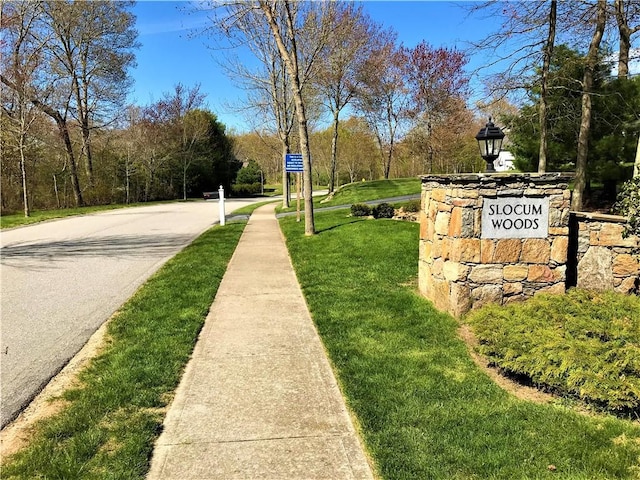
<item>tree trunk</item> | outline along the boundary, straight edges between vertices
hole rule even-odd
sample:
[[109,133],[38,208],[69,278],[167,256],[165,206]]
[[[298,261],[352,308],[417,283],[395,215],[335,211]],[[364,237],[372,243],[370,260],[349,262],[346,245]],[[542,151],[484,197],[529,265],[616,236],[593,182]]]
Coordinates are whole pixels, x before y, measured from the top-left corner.
[[549,19],[549,28],[548,37],[544,49],[544,54],[542,75],[541,90],[539,113],[540,139],[539,159],[538,172],[542,173],[546,172],[547,162],[547,147],[548,143],[547,114],[548,78],[554,45],[556,26],[557,0],[551,0]]
[[59,129],[59,131],[64,143],[67,157],[70,167],[70,175],[76,207],[85,206],[80,187],[75,158],[67,124],[65,120],[58,114],[55,119]]
[[83,117],[83,122],[81,127],[82,133],[82,150],[85,157],[85,168],[90,186],[94,186],[94,176],[92,160],[92,153],[90,139],[90,131],[87,120]]
[[624,0],[615,0],[614,5],[619,33],[619,46],[618,69],[618,78],[627,78],[629,73],[629,58],[631,46],[631,30],[628,25],[628,21],[625,16],[624,7]]
[[28,197],[28,189],[26,169],[26,161],[24,153],[25,148],[24,141],[24,134],[21,134],[19,142],[20,158],[20,165],[22,181],[23,200],[24,212],[25,217],[30,217],[30,211]]
[[58,209],[62,208],[61,207],[57,182],[57,178],[55,173],[51,175],[53,176],[53,178],[54,190],[56,198],[56,204]]
[[333,131],[331,151],[331,165],[329,177],[329,193],[333,192],[335,188],[335,180],[337,168],[337,150],[339,119],[339,113],[334,111],[333,127]]
[[285,164],[286,160],[286,155],[290,153],[290,148],[288,138],[281,138],[282,146],[282,174],[283,196],[283,208],[289,208],[290,204],[290,195],[289,174],[286,170],[286,166]]
[[392,158],[392,150],[390,147],[388,154],[386,155],[384,169],[384,179],[388,181],[390,174],[390,170]]
[[638,142],[637,146],[635,159],[633,176],[635,177],[640,175],[640,133],[639,135]]
[[306,113],[297,76],[293,81],[295,90],[294,94],[295,98],[300,140],[301,153],[303,158],[303,182],[305,213],[305,235],[310,236],[315,234],[315,225],[313,211],[313,200],[312,195],[313,191],[312,184],[312,171],[308,135]]
[[130,203],[130,179],[129,152],[127,152],[127,158],[125,168],[125,192],[126,196],[125,201],[127,205]]
[[186,191],[187,187],[186,183],[187,181],[187,172],[188,166],[187,164],[183,164],[183,200],[186,201],[187,199],[187,195]]
[[596,18],[596,26],[594,34],[592,38],[586,60],[585,69],[583,78],[582,111],[577,150],[575,186],[571,206],[574,211],[578,211],[583,208],[584,198],[584,193],[586,186],[586,173],[587,167],[588,145],[590,133],[592,100],[591,94],[594,72],[597,64],[599,48],[604,32],[606,21],[606,0],[598,0]]
[[303,162],[305,213],[305,235],[310,236],[315,234],[315,227],[313,210],[312,187],[312,173],[307,120],[298,68],[297,48],[295,38],[295,30],[289,2],[284,1],[291,53],[287,49],[280,28],[277,23],[273,11],[268,3],[261,1],[260,6],[267,20],[290,77],[292,90],[296,107],[300,145]]
[[85,156],[85,170],[90,187],[94,185],[94,181],[92,159],[92,154],[90,146],[90,132],[88,114],[86,106],[86,94],[86,90],[84,93],[84,99],[81,94],[81,89],[77,75],[74,72],[72,82],[72,88],[75,95],[78,112],[78,121],[80,125],[82,140],[81,156]]

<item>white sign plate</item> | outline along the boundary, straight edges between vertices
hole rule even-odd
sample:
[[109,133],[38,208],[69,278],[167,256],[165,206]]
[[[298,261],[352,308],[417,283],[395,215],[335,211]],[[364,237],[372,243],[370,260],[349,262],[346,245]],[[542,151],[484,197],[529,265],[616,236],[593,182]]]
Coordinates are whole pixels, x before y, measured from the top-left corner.
[[504,197],[484,198],[483,203],[481,238],[499,239],[504,238],[547,238],[549,223],[549,198]]

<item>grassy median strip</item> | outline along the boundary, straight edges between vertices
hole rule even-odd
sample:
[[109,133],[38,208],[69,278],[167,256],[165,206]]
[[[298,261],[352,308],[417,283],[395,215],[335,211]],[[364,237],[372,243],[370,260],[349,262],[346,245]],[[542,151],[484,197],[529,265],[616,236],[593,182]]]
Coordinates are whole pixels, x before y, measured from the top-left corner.
[[348,210],[316,215],[317,236],[305,237],[302,224],[289,217],[281,220],[295,268],[313,316],[333,363],[349,405],[359,420],[367,446],[384,479],[592,479],[639,478],[640,430],[638,424],[608,416],[585,416],[559,404],[541,405],[517,399],[496,386],[470,359],[466,347],[456,334],[458,323],[449,316],[438,312],[416,293],[419,225],[388,220],[365,220],[348,217]]
[[159,434],[167,406],[171,400],[231,257],[246,223],[233,223],[212,228],[171,260],[142,287],[111,321],[108,330],[108,343],[104,350],[80,376],[81,387],[68,391],[64,397],[69,404],[60,414],[39,424],[36,436],[29,446],[2,468],[2,479],[141,479],[148,470],[154,441]]
[[418,194],[421,190],[421,180],[418,178],[400,178],[402,179],[379,180],[375,181],[361,182],[346,185],[336,191],[334,198],[330,202],[325,202],[318,206],[347,205],[368,201],[400,196]]
[[[319,196],[313,198],[315,208],[345,205],[401,196],[419,194],[421,190],[421,180],[418,178],[400,178],[402,179],[380,180],[353,183],[345,185],[336,190],[334,197],[330,201],[326,201],[326,196]],[[276,212],[281,213],[295,211],[296,193],[292,192],[292,206],[289,208],[284,208],[278,207]],[[302,208],[305,202],[301,202]],[[320,191],[324,187],[319,187]]]

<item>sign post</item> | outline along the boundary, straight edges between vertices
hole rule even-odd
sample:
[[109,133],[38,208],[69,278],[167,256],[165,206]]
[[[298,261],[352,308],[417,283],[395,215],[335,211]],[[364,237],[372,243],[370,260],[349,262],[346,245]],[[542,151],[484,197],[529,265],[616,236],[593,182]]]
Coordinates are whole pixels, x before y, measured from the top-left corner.
[[300,174],[304,171],[303,167],[303,163],[302,154],[297,153],[293,154],[285,154],[285,168],[286,172],[297,173],[297,213],[296,218],[299,223],[300,220],[300,189],[301,183]]
[[226,220],[225,209],[224,200],[225,202],[224,193],[224,189],[222,185],[220,185],[219,190],[219,214],[220,224],[221,226],[225,226]]

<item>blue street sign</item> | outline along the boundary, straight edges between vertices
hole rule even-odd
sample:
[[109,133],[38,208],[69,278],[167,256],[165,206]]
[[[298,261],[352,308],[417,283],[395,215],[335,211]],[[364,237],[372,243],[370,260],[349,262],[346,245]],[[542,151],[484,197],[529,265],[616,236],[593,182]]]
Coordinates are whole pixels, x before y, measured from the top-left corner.
[[303,163],[302,154],[295,153],[297,154],[285,154],[285,168],[286,172],[294,172],[299,173],[303,172]]

